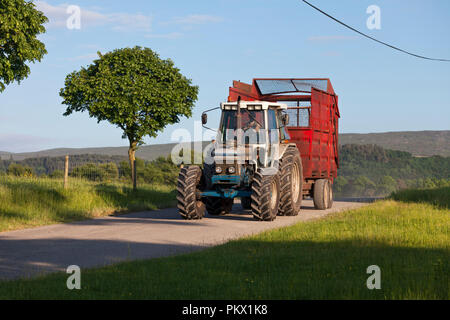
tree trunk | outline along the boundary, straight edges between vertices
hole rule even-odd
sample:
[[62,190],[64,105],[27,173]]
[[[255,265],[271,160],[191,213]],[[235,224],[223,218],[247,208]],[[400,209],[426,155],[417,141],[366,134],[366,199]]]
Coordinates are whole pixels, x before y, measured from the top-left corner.
[[130,164],[131,172],[131,176],[133,184],[136,178],[135,175],[135,154],[137,147],[137,142],[130,142],[130,146],[128,152]]

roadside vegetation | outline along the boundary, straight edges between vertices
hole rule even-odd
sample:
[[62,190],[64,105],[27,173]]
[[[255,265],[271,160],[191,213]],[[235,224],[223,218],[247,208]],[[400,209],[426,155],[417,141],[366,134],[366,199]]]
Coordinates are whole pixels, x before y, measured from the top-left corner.
[[131,184],[118,181],[110,181],[101,183],[84,179],[70,179],[68,188],[64,190],[62,178],[41,178],[37,179],[33,177],[5,175],[0,177],[0,232],[44,225],[82,220],[95,217],[132,211],[149,210],[166,207],[171,207],[175,205],[175,188],[171,185],[156,183],[151,184],[141,183],[137,190],[133,190]]
[[[406,152],[387,150],[375,145],[345,145],[340,147],[340,167],[338,173],[338,177],[334,182],[334,191],[335,197],[384,197],[398,190],[410,188],[420,189],[450,187],[450,157],[435,156],[418,158]],[[127,157],[123,156],[99,155],[85,154],[70,156],[70,175],[98,181],[105,181],[119,177],[123,181],[130,181],[131,169]],[[16,176],[57,177],[63,177],[64,157],[41,157],[39,158],[29,158],[21,161],[7,160],[0,160],[0,172],[7,172]],[[157,183],[170,184],[175,183],[178,175],[178,169],[167,157],[160,157],[152,161],[137,158],[137,170],[138,182],[145,183]]]
[[390,197],[391,199],[404,202],[412,203],[416,202],[423,203],[428,203],[440,208],[445,209],[450,209],[450,186],[446,187],[434,189],[410,189],[404,190],[394,193]]
[[[449,299],[449,281],[450,236],[448,230],[450,223],[450,212],[447,200],[440,195],[449,190],[428,190],[426,198],[415,198],[410,191],[393,195],[402,201],[384,200],[355,210],[333,214],[326,218],[266,232],[193,253],[170,257],[122,263],[112,266],[82,271],[82,290],[67,290],[66,285],[67,275],[62,273],[54,274],[30,280],[18,280],[0,283],[0,299]],[[367,267],[375,264],[381,268],[381,290],[368,290],[366,280],[370,275],[366,273]]]
[[338,177],[334,183],[334,193],[336,197],[364,197],[387,196],[393,192],[404,189],[426,189],[450,187],[450,157],[435,156],[427,157],[415,157],[407,152],[392,150],[388,150],[376,145],[350,145],[341,145],[339,150],[340,160],[340,167],[338,171]]

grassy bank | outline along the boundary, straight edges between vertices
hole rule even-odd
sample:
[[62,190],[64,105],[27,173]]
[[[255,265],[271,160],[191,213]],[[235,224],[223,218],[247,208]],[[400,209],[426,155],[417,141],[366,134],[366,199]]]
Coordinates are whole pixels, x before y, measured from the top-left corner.
[[[270,231],[202,251],[173,257],[123,263],[112,266],[82,271],[82,289],[70,291],[66,287],[67,274],[55,274],[31,280],[0,282],[0,299],[161,299],[449,299],[449,261],[450,255],[449,240],[450,211],[437,205],[426,203],[408,203],[388,200],[378,202],[356,210],[334,214],[327,218]],[[381,270],[381,290],[368,290],[366,286],[366,268],[371,265],[378,265]]]
[[423,203],[428,203],[443,209],[450,209],[450,187],[443,187],[445,188],[429,189],[417,189],[403,190],[392,194],[390,198],[394,200],[410,203],[416,203],[414,202]]
[[174,187],[159,185],[142,185],[135,191],[128,185],[117,183],[109,183],[101,184],[78,179],[71,179],[69,188],[64,190],[62,180],[53,179],[14,177],[9,177],[0,182],[0,231],[12,230],[43,225],[81,220],[113,213],[142,210],[148,210],[176,205]]

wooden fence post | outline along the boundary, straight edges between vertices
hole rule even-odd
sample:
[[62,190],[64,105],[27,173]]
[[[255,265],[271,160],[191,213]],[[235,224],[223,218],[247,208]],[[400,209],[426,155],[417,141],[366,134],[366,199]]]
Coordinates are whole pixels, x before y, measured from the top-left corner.
[[64,188],[66,189],[68,186],[68,179],[69,163],[69,157],[70,156],[66,155],[65,160],[64,178]]

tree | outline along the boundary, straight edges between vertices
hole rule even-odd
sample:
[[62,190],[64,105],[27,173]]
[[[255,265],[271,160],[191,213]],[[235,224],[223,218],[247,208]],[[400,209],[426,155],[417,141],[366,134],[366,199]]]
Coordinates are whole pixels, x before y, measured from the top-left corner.
[[106,178],[109,180],[114,180],[118,179],[119,175],[119,170],[116,164],[112,162],[108,163],[100,164],[99,167],[106,172]]
[[390,176],[383,176],[378,186],[378,190],[379,194],[384,195],[388,195],[397,190],[397,182]]
[[89,163],[82,166],[77,167],[72,170],[71,176],[74,177],[86,179],[92,181],[104,181],[107,177],[107,172],[102,168],[93,163]]
[[30,69],[26,63],[31,62],[40,61],[47,52],[43,43],[37,39],[37,35],[45,32],[44,23],[48,21],[44,14],[36,9],[34,3],[21,0],[2,0],[0,3],[0,92],[4,91],[7,85],[15,81],[19,83],[29,75]]
[[156,137],[157,133],[170,124],[178,123],[181,116],[191,117],[194,103],[197,99],[198,87],[191,85],[191,81],[182,75],[179,70],[170,59],[163,60],[149,48],[134,47],[130,48],[117,49],[103,55],[99,52],[99,59],[95,60],[91,65],[78,71],[73,72],[66,77],[65,86],[60,92],[60,96],[64,99],[62,103],[68,106],[64,114],[66,117],[74,112],[82,112],[86,111],[99,122],[106,120],[123,130],[123,138],[128,139],[129,145],[128,152],[132,175],[134,171],[135,152],[139,146],[143,144],[143,138],[147,136]]
[[7,172],[10,176],[11,175],[19,177],[32,177],[34,174],[33,169],[27,166],[23,166],[20,164],[15,163],[11,163],[8,168]]
[[365,176],[358,176],[353,182],[353,190],[357,196],[373,196],[374,193],[376,189],[376,187],[375,183]]
[[338,195],[343,195],[345,192],[346,187],[348,184],[348,180],[343,176],[338,176],[335,180],[333,186],[334,192]]

